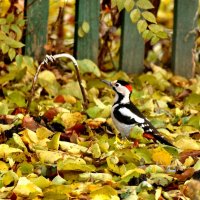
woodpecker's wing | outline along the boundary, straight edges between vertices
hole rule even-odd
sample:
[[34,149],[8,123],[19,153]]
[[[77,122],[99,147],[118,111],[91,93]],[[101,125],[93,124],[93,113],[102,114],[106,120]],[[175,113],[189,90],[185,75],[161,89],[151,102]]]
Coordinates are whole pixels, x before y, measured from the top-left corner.
[[159,133],[156,129],[145,117],[137,108],[134,104],[130,103],[132,104],[120,104],[114,109],[113,113],[115,117],[119,122],[129,125],[137,125],[142,128],[143,128],[144,132],[150,134],[157,140],[162,143],[173,146],[164,136]]

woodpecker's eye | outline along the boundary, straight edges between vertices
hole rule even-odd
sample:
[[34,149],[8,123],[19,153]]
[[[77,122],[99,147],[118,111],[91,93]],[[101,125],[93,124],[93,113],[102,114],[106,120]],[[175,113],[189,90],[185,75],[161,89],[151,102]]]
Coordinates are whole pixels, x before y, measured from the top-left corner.
[[118,83],[115,84],[116,88],[117,87],[121,85]]

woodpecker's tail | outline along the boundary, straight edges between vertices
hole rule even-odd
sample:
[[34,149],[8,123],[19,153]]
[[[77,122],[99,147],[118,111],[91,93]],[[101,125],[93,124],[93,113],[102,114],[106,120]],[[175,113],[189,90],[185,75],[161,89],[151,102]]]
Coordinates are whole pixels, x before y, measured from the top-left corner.
[[175,147],[175,146],[170,142],[169,141],[166,137],[162,135],[158,132],[157,131],[152,134],[152,135],[155,139],[156,140],[163,144],[164,144]]

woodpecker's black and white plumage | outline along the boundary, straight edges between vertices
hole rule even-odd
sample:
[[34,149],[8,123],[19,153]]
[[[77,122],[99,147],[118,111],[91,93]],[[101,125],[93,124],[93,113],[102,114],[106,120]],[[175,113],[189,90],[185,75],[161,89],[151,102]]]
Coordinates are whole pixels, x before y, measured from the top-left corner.
[[129,137],[131,129],[135,126],[137,125],[142,128],[143,128],[145,134],[148,134],[152,136],[152,138],[164,144],[171,145],[172,145],[167,139],[158,132],[154,126],[150,123],[148,119],[144,117],[144,116],[130,100],[130,96],[132,92],[132,86],[128,82],[121,80],[119,80],[111,82],[104,80],[103,81],[103,82],[110,86],[115,92],[115,97],[111,112],[111,116],[114,124],[123,137],[121,138]]

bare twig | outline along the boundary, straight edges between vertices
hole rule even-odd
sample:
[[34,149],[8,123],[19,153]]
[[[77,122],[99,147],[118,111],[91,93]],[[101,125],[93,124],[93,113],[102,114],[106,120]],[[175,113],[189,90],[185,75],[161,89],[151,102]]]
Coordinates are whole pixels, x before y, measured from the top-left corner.
[[48,64],[49,60],[51,62],[53,62],[58,58],[65,57],[70,59],[73,63],[75,67],[76,75],[77,73],[77,78],[81,91],[83,98],[83,107],[86,108],[87,106],[87,98],[85,92],[83,85],[82,87],[81,79],[79,71],[78,64],[75,58],[71,55],[66,53],[61,53],[63,54],[50,55],[46,55],[45,59],[43,61],[39,66],[33,80],[32,85],[30,97],[29,97],[27,105],[27,110],[29,110],[30,105],[32,98],[34,95],[35,89],[35,85],[37,81],[39,73],[41,69],[41,68],[44,64]]

